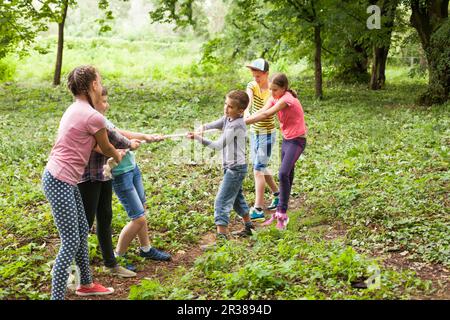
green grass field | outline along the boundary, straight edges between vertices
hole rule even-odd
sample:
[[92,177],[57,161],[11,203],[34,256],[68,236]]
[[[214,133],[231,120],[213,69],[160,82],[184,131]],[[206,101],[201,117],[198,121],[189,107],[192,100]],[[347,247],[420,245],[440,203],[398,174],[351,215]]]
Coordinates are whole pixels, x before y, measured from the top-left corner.
[[[425,108],[414,105],[415,95],[425,87],[424,80],[409,80],[404,69],[393,67],[388,75],[389,84],[385,90],[372,92],[361,86],[344,86],[333,84],[325,89],[326,99],[315,101],[310,72],[288,74],[304,108],[309,131],[307,147],[297,166],[292,196],[295,203],[288,230],[282,234],[275,229],[261,230],[251,239],[226,245],[215,251],[200,255],[192,266],[181,266],[164,279],[145,280],[139,285],[131,288],[130,299],[404,299],[430,296],[445,289],[445,284],[420,278],[412,269],[395,270],[383,263],[384,254],[399,251],[409,264],[418,263],[450,267],[449,181],[450,105]],[[47,263],[55,258],[58,240],[49,205],[40,188],[40,178],[55,137],[60,117],[72,99],[65,87],[52,88],[49,84],[53,66],[51,57],[33,55],[16,64],[15,82],[0,85],[0,249],[0,299],[49,299],[50,268]],[[192,129],[196,123],[213,120],[221,115],[224,94],[231,89],[244,88],[249,78],[245,68],[218,75],[212,67],[206,68],[197,66],[198,45],[189,41],[172,44],[105,42],[100,39],[89,41],[71,39],[67,44],[76,43],[76,50],[66,50],[64,73],[77,64],[90,63],[97,65],[102,73],[104,84],[110,88],[110,119],[119,127],[151,133],[167,133]],[[194,248],[202,236],[214,229],[213,216],[214,196],[221,178],[220,165],[196,158],[200,153],[208,161],[210,154],[185,139],[145,145],[136,154],[142,171],[149,208],[149,227],[153,244],[173,252]],[[377,289],[354,289],[351,283],[372,276],[371,267],[381,270],[381,287]],[[114,242],[127,219],[125,211],[114,197]],[[102,264],[95,236],[89,236],[90,254],[96,271]],[[345,236],[326,239],[327,229],[337,224],[345,225]],[[243,183],[248,202],[253,202],[253,181],[250,175]],[[146,264],[132,254],[131,259],[141,267]],[[87,49],[80,54],[80,43]]]

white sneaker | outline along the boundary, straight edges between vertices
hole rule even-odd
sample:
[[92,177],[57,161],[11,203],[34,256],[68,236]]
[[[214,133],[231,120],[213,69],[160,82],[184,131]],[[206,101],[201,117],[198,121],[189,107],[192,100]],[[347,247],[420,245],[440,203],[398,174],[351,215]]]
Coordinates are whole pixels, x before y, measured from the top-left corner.
[[119,265],[116,266],[111,268],[109,267],[105,267],[105,271],[111,275],[114,275],[119,277],[126,278],[136,277],[136,273],[123,267]]

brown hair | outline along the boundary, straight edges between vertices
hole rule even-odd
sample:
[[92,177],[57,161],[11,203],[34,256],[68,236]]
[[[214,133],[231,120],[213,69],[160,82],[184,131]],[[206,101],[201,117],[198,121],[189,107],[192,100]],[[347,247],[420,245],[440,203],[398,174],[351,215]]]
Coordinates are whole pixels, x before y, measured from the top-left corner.
[[245,110],[247,107],[249,103],[249,97],[247,93],[245,91],[241,90],[235,90],[231,91],[225,96],[232,100],[236,102],[238,108],[242,110]]
[[105,96],[109,95],[108,94],[108,91],[106,87],[102,87],[102,97]]
[[70,72],[68,76],[68,82],[67,80],[68,87],[74,96],[80,95],[84,95],[87,97],[89,104],[93,107],[93,103],[91,98],[89,94],[89,90],[91,83],[97,79],[98,72],[95,67],[91,66],[81,66],[77,67]]
[[287,76],[283,73],[276,73],[271,77],[270,82],[276,85],[281,88],[286,89],[286,91],[290,92],[295,98],[298,98],[297,93],[293,90],[289,88],[289,82]]

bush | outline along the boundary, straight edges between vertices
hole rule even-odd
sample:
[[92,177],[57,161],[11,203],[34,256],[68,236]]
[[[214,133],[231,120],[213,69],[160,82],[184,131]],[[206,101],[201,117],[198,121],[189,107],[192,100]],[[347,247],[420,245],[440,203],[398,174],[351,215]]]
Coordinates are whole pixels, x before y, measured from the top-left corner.
[[13,80],[16,70],[16,63],[11,59],[7,57],[5,58],[0,60],[0,82],[3,82]]

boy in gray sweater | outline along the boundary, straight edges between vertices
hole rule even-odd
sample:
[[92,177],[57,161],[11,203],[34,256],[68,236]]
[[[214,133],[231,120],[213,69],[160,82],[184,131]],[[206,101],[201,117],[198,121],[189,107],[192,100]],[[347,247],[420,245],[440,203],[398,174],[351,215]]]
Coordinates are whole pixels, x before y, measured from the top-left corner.
[[202,126],[201,131],[212,129],[220,129],[224,132],[217,141],[212,141],[205,139],[201,134],[188,133],[187,137],[198,141],[206,146],[216,150],[222,150],[224,176],[219,188],[215,201],[214,216],[217,229],[217,240],[227,240],[228,227],[231,209],[234,209],[242,218],[245,224],[245,229],[234,234],[238,236],[247,236],[251,235],[254,228],[249,215],[249,208],[243,194],[242,184],[247,172],[246,155],[245,151],[246,145],[246,127],[243,115],[246,108],[249,102],[249,98],[246,92],[241,90],[235,90],[230,92],[226,96],[224,110],[225,115],[218,120]]

